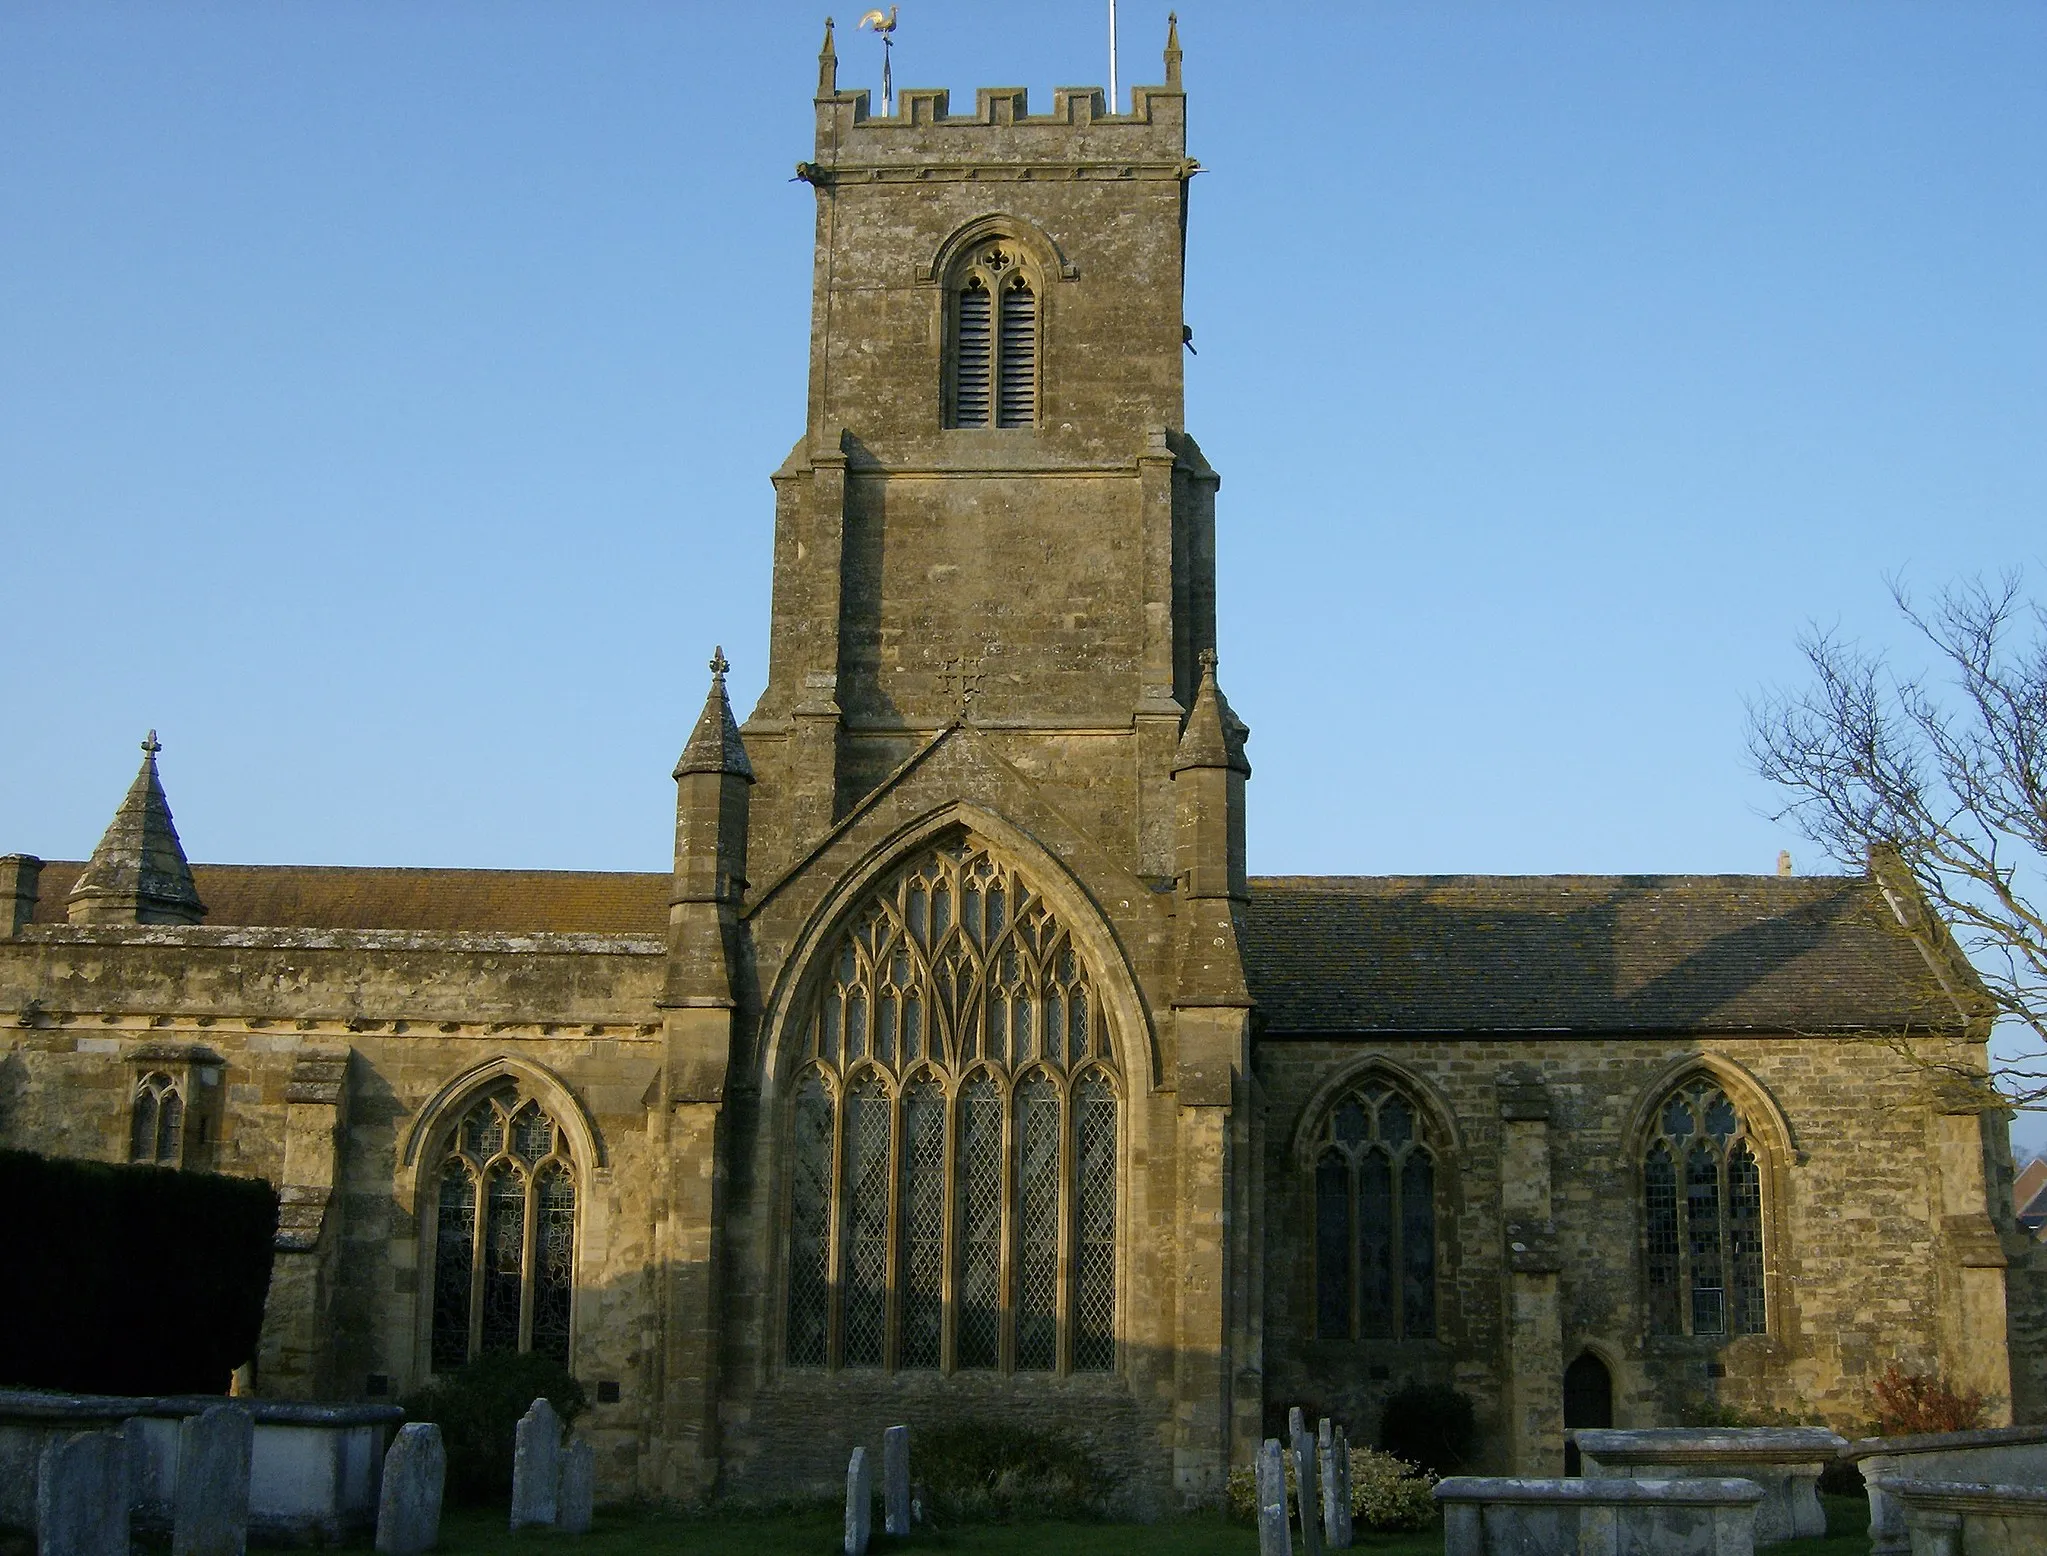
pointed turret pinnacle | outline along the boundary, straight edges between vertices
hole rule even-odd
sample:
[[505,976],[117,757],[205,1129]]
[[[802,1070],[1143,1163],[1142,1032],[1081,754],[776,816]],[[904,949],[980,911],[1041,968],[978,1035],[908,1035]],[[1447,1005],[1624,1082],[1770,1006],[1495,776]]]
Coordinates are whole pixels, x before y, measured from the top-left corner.
[[727,695],[725,678],[730,666],[719,646],[709,664],[712,680],[706,703],[672,775],[678,780],[690,773],[728,773],[754,782],[754,776]]
[[834,21],[828,16],[825,23],[825,30],[819,58],[819,77],[817,94],[819,98],[835,97],[837,90],[836,78],[837,66],[834,38]]
[[1193,706],[1183,727],[1172,768],[1173,773],[1195,768],[1229,768],[1248,775],[1251,769],[1242,749],[1250,731],[1233,713],[1220,689],[1216,675],[1217,657],[1213,649],[1201,651],[1202,677]]
[[1168,34],[1164,54],[1165,76],[1164,86],[1170,90],[1179,90],[1182,86],[1182,55],[1177,28],[1177,14],[1169,12],[1168,23]]
[[156,758],[162,748],[153,729],[142,744],[145,760],[110,824],[69,894],[66,915],[74,922],[198,923],[207,911],[196,892],[189,864],[182,849],[157,769]]

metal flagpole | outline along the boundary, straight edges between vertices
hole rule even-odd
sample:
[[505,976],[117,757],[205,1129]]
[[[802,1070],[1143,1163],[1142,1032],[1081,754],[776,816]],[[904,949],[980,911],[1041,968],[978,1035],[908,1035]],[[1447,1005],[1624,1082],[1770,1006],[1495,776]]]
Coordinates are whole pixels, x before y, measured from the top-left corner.
[[1109,113],[1114,114],[1120,113],[1117,65],[1117,13],[1116,0],[1108,0],[1108,38],[1109,56],[1108,83]]

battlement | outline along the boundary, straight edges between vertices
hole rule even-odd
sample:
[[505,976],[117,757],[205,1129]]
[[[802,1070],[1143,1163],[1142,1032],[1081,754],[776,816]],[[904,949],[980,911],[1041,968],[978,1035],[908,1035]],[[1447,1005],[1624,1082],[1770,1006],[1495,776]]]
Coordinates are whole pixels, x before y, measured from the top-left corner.
[[819,61],[815,161],[802,167],[801,174],[816,184],[877,175],[889,167],[970,171],[978,165],[1012,169],[1054,165],[1078,177],[1098,168],[1110,176],[1185,176],[1185,115],[1176,22],[1169,29],[1165,85],[1132,87],[1129,113],[1113,113],[1101,87],[1055,88],[1050,113],[1032,114],[1024,87],[977,88],[973,113],[955,115],[946,89],[911,88],[898,91],[893,115],[874,115],[868,90],[840,91],[830,22]]

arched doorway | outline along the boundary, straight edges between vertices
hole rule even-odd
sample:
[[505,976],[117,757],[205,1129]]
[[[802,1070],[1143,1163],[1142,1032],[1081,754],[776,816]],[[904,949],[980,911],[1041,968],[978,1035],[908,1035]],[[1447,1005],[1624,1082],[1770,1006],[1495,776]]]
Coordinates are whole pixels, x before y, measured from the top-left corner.
[[[1565,1370],[1563,1382],[1563,1424],[1567,1432],[1576,1428],[1610,1428],[1613,1424],[1611,1374],[1604,1362],[1589,1350],[1581,1353]],[[1565,1474],[1574,1477],[1581,1474],[1581,1457],[1575,1444],[1567,1440],[1565,1450]]]

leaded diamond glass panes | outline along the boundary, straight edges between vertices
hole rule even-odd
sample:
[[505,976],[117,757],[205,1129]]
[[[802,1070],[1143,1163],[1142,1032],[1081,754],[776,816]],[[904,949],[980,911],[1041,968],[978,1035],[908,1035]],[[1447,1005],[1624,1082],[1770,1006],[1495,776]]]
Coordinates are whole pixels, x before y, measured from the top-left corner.
[[846,1364],[877,1366],[884,1361],[890,1180],[891,1103],[880,1081],[870,1074],[852,1089],[846,1100],[845,1155],[847,1195],[843,1357]]
[[1117,1108],[1115,1092],[1106,1077],[1096,1072],[1083,1078],[1075,1092],[1078,1266],[1074,1287],[1073,1367],[1079,1371],[1108,1371],[1114,1367],[1116,1286],[1115,1245],[1117,1161]]
[[[912,859],[855,909],[820,958],[803,1019],[804,1058],[793,1095],[786,1357],[792,1365],[1103,1370],[1114,1366],[1117,1094],[1108,1029],[1086,961],[1050,905],[999,855],[964,835]],[[835,1137],[827,1098],[845,1097]]]
[[902,1265],[898,1280],[902,1298],[900,1366],[907,1368],[934,1368],[940,1365],[943,1335],[945,1219],[945,1145],[946,1099],[938,1081],[926,1077],[913,1084],[903,1102]]
[[957,1194],[960,1253],[958,1282],[960,1314],[957,1344],[958,1365],[964,1368],[989,1368],[999,1364],[1001,1307],[1003,1104],[1000,1087],[992,1076],[982,1073],[971,1078],[963,1088],[960,1105],[959,1189]]
[[538,1102],[508,1082],[475,1099],[461,1116],[446,1147],[432,1193],[433,1251],[430,1356],[434,1370],[452,1370],[479,1353],[531,1350],[569,1364],[573,1313],[576,1197],[574,1170],[556,1122]]
[[1708,1338],[1767,1332],[1762,1174],[1738,1108],[1712,1079],[1698,1076],[1673,1090],[1656,1112],[1657,1131],[1644,1156],[1645,1271],[1651,1332]]
[[130,1161],[170,1166],[178,1166],[182,1158],[184,1101],[179,1083],[171,1075],[160,1072],[149,1072],[138,1079],[132,1101]]
[[1016,1366],[1021,1369],[1050,1369],[1057,1364],[1060,1174],[1060,1099],[1054,1086],[1040,1074],[1028,1078],[1017,1090],[1017,1152],[1018,1254],[1016,1264]]
[[833,1103],[817,1073],[809,1071],[798,1086],[792,1132],[792,1186],[788,1329],[788,1360],[799,1365],[824,1366],[828,1360],[831,1232],[831,1196],[835,1125]]
[[1416,1338],[1433,1336],[1436,1330],[1435,1173],[1415,1102],[1382,1082],[1369,1082],[1340,1098],[1328,1113],[1314,1170],[1315,1222],[1315,1305],[1317,1332],[1324,1339]]

